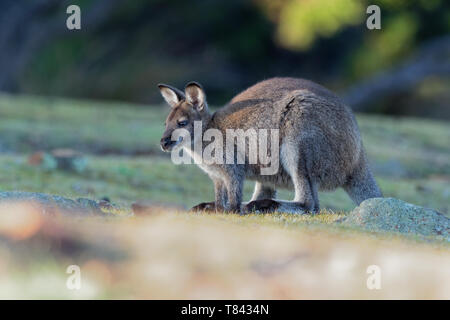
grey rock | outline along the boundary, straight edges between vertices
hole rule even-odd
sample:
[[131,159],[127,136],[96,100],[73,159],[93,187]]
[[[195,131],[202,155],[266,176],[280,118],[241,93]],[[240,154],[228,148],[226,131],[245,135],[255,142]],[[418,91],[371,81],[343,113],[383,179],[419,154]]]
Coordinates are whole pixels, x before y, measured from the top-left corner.
[[364,201],[347,216],[341,223],[351,225],[356,225],[372,231],[389,231],[426,236],[437,236],[447,241],[450,241],[450,219],[444,215],[434,210],[418,206],[393,198],[372,198]]
[[61,196],[39,193],[16,191],[9,191],[5,192],[0,192],[0,203],[11,202],[29,202],[36,205],[41,209],[43,214],[51,215],[55,214],[85,216],[107,216],[111,214],[102,211],[98,203],[93,200],[82,198],[75,200],[69,199]]

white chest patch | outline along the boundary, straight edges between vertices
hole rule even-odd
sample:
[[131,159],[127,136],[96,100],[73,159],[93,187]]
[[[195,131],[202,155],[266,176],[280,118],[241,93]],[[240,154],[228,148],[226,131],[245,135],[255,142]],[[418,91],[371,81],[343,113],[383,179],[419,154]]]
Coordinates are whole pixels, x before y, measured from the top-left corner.
[[201,169],[206,173],[211,176],[217,177],[221,177],[220,171],[214,166],[203,163],[201,155],[195,152],[189,148],[185,148],[184,151],[186,151],[189,155],[194,161],[194,163],[198,165],[200,169]]

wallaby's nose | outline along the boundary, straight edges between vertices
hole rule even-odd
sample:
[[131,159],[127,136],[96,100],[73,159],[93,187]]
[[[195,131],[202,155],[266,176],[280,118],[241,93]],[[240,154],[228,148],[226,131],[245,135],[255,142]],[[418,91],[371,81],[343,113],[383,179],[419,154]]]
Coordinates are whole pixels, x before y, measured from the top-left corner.
[[170,136],[166,136],[168,137],[163,137],[161,140],[160,145],[161,143],[161,149],[162,147],[163,151],[166,151],[169,147],[175,143],[175,141],[172,141]]

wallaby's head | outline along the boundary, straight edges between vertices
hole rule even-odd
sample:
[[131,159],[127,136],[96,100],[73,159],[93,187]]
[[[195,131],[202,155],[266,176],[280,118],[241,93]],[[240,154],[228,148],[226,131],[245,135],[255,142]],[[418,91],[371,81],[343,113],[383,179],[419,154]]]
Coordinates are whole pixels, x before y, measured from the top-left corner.
[[168,152],[172,150],[176,147],[182,146],[189,139],[184,139],[182,135],[175,141],[172,140],[172,133],[177,129],[181,128],[187,130],[188,134],[193,138],[194,128],[194,121],[201,121],[205,119],[209,116],[209,113],[205,95],[201,85],[195,82],[191,82],[186,85],[184,94],[182,91],[168,85],[160,84],[158,86],[163,97],[171,108],[171,110],[165,122],[165,129],[160,143],[162,150]]

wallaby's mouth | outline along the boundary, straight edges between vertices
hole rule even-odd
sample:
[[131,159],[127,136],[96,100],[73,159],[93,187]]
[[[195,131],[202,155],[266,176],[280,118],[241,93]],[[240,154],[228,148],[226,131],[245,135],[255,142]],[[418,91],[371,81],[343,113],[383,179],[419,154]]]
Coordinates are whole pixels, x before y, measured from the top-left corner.
[[176,140],[175,141],[168,137],[169,138],[165,138],[161,139],[161,147],[162,151],[166,152],[170,152],[171,151],[178,145],[183,141],[183,137],[180,137]]

